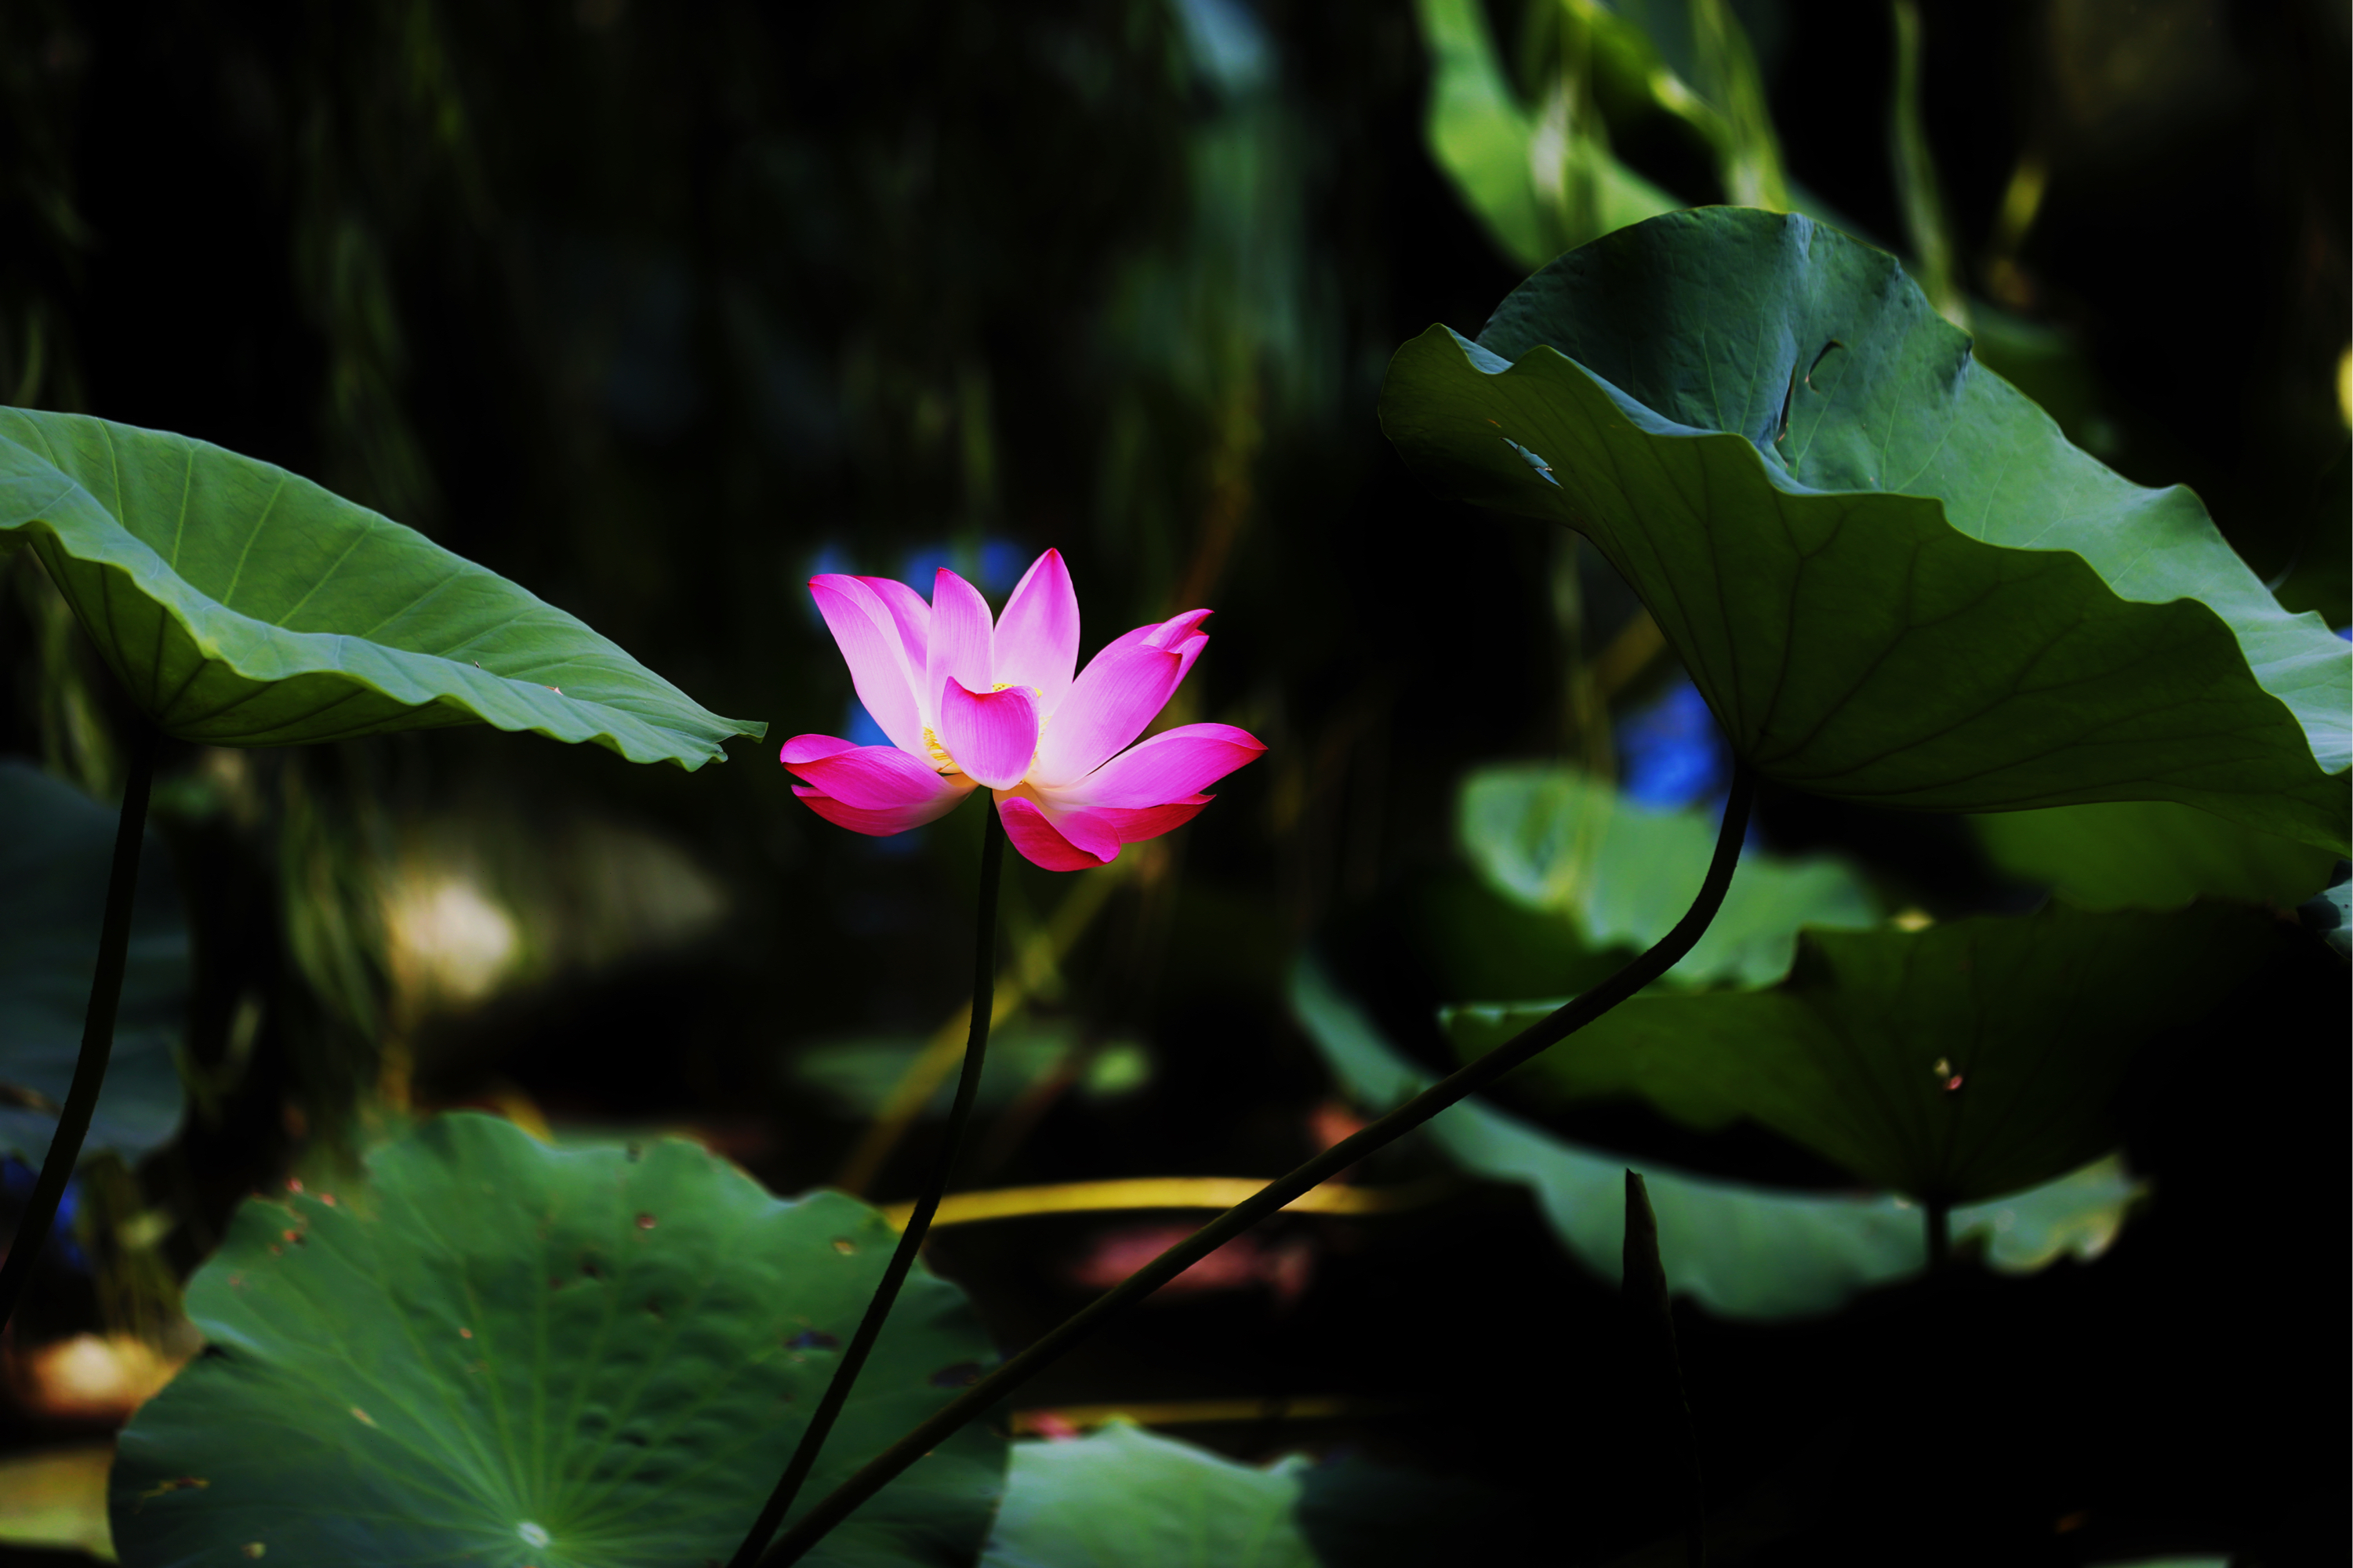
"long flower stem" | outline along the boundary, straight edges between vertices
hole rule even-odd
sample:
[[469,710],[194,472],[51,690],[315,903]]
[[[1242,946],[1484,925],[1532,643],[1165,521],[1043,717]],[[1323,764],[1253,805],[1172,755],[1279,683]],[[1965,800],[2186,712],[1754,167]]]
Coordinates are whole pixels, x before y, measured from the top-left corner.
[[910,1272],[952,1175],[961,1140],[976,1097],[994,1008],[996,968],[996,921],[1006,837],[1001,817],[991,804],[985,812],[972,1007],[965,1050],[943,1145],[868,1308],[774,1491],[729,1564],[731,1568],[752,1568],[781,1523],[815,1464]]
[[33,1268],[48,1233],[87,1136],[110,1060],[133,910],[142,841],[160,735],[144,719],[138,721],[131,740],[128,773],[119,821],[82,1041],[68,1095],[31,1195],[0,1267],[0,1325],[6,1324],[29,1284]]
[[1665,938],[1602,983],[1505,1043],[1265,1187],[1163,1253],[1008,1361],[882,1452],[797,1521],[762,1563],[769,1568],[796,1563],[857,1508],[955,1431],[989,1410],[1017,1387],[1190,1266],[1299,1196],[1516,1068],[1656,980],[1694,947],[1720,908],[1736,864],[1754,794],[1755,776],[1745,764],[1736,773],[1715,853],[1694,904]]

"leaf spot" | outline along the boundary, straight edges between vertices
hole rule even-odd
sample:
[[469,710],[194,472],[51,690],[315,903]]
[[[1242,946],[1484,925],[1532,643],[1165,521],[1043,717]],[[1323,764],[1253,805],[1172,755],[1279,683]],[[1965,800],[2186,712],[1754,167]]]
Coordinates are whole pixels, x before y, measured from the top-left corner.
[[838,1253],[847,1256],[856,1252],[856,1244],[848,1237],[838,1237],[833,1239],[831,1245]]
[[459,1338],[470,1340],[473,1338],[473,1333],[470,1327],[460,1326],[459,1330]]
[[209,1479],[193,1475],[162,1480],[139,1495],[140,1502],[185,1489],[208,1489]]
[[655,1227],[657,1221],[655,1216],[649,1213],[640,1213],[636,1215],[635,1223],[638,1229],[649,1230]]
[[351,1407],[351,1414],[362,1423],[375,1428],[378,1424],[363,1409],[355,1405]]
[[836,1336],[812,1329],[806,1329],[786,1342],[786,1348],[796,1350],[823,1349],[828,1350],[839,1348],[840,1342]]
[[240,1549],[241,1554],[248,1559],[259,1559],[265,1555],[267,1550],[266,1543],[259,1542],[251,1542],[244,1544]]

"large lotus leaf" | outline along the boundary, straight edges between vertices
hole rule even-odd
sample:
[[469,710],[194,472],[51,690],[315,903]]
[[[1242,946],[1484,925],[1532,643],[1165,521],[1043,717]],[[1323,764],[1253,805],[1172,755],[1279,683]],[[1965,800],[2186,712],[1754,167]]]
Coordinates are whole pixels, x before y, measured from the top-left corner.
[[[699,1147],[674,1139],[632,1148],[553,1150],[495,1118],[455,1114],[375,1152],[364,1190],[248,1202],[187,1291],[187,1310],[210,1346],[123,1431],[110,1498],[116,1546],[125,1564],[470,1563],[493,1568],[674,1568],[728,1559],[768,1493],[878,1279],[895,1237],[875,1212],[835,1194],[782,1202]],[[959,1289],[920,1270],[912,1277],[804,1495],[813,1501],[979,1374],[993,1353]],[[1005,1445],[982,1424],[965,1427],[866,1505],[807,1561],[862,1567],[969,1563],[981,1545],[1000,1488]]]
[[764,734],[765,726],[714,716],[572,616],[406,528],[284,470],[192,439],[68,415],[0,408],[0,542],[29,542],[132,700],[168,734],[223,746],[277,745],[478,722],[569,742],[596,741],[634,762],[671,761],[690,769],[719,758],[726,737]]
[[[1528,907],[1570,914],[1588,946],[1647,948],[1664,937],[1688,909],[1714,851],[1718,826],[1701,811],[1660,811],[1628,802],[1608,784],[1569,768],[1536,764],[1487,768],[1469,775],[1460,797],[1457,830],[1466,854],[1493,888]],[[1767,985],[1788,973],[1800,926],[1861,929],[1877,921],[1872,896],[1850,869],[1828,858],[1780,858],[1745,853],[1721,910],[1694,949],[1666,976],[1671,984]]]
[[982,1568],[1317,1568],[1318,1560],[1295,1518],[1306,1461],[1294,1456],[1265,1469],[1244,1466],[1187,1443],[1155,1436],[1126,1422],[1116,1422],[1082,1439],[1018,1443],[1013,1447],[1002,1504]]
[[[1515,1087],[1553,1103],[1639,1096],[1678,1121],[1707,1130],[1746,1117],[1814,1150],[1869,1182],[1930,1201],[1977,1203],[2053,1179],[2116,1144],[2108,1107],[2134,1055],[2154,1032],[2197,1018],[2275,951],[2277,922],[2261,910],[2202,905],[2175,913],[2094,913],[2054,907],[2031,918],[1971,918],[1916,931],[1805,932],[1791,975],[1770,992],[1635,996],[1514,1075]],[[1526,1005],[1452,1009],[1447,1027],[1465,1056],[1482,1055],[1551,1009]]]
[[2097,910],[2179,908],[2202,897],[2291,906],[2303,902],[2327,885],[2337,860],[2333,853],[2169,802],[2118,802],[1979,816],[1971,822],[1995,864],[2016,877],[2050,887],[2055,895],[2080,907]]
[[[1725,1316],[1762,1320],[1833,1312],[1859,1291],[1917,1273],[1927,1259],[1924,1217],[1916,1206],[1885,1194],[1829,1194],[1780,1191],[1699,1177],[1651,1161],[1582,1148],[1473,1098],[1443,1112],[1428,1124],[1429,1134],[1461,1165],[1485,1177],[1528,1185],[1555,1233],[1572,1255],[1605,1279],[1617,1279],[1623,1241],[1624,1172],[1630,1165],[1643,1173],[1657,1219],[1662,1258],[1671,1287]],[[1954,1236],[1983,1235],[1988,1263],[2008,1271],[2031,1271],[2063,1255],[2095,1256],[2115,1234],[2134,1188],[2111,1161],[1998,1204],[1957,1208],[1950,1217]],[[1388,1110],[1432,1081],[1384,1038],[1371,1020],[1310,960],[1294,971],[1292,1009],[1345,1090],[1371,1110]],[[1582,1031],[1552,1052],[1577,1048]]]
[[2034,405],[1973,361],[1968,338],[1938,317],[1894,258],[1800,216],[1715,207],[1668,215],[1602,238],[1556,260],[1510,295],[1475,343],[1435,326],[1394,357],[1381,399],[1382,424],[1410,467],[1444,493],[1582,531],[1642,596],[1741,755],[1769,777],[1826,795],[1907,809],[1986,811],[2126,799],[2171,799],[2342,853],[2348,846],[2353,653],[2314,616],[2288,616],[2228,548],[2192,493],[2137,488],[2072,447]]
[[[55,1108],[65,1100],[79,1054],[98,946],[119,815],[26,763],[0,761],[0,1151],[40,1164],[57,1125]],[[152,833],[145,843],[109,1068],[82,1155],[110,1149],[132,1161],[171,1138],[182,1117],[184,1094],[174,1053],[183,1036],[190,963],[189,936],[168,856]]]

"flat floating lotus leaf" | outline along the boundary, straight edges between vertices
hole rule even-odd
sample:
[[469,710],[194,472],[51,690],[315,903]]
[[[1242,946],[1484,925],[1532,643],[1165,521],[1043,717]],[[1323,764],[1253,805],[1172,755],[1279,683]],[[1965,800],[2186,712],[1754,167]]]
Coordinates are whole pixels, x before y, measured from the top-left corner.
[[[31,1096],[62,1106],[79,1058],[119,815],[26,763],[0,761],[0,1150],[40,1164],[57,1126],[56,1114],[26,1104]],[[168,857],[152,833],[144,847],[110,1067],[82,1154],[111,1149],[132,1162],[170,1139],[182,1120],[184,1093],[174,1053],[183,1035],[190,965],[189,937]]]
[[2199,810],[2165,802],[2120,802],[1981,816],[1971,822],[1995,864],[2013,876],[2050,887],[2056,896],[2083,909],[2177,909],[2202,897],[2292,907],[2326,887],[2337,860],[2332,852],[2253,829]]
[[[1514,1087],[1552,1103],[1638,1096],[1686,1125],[1711,1130],[1746,1117],[1816,1151],[1871,1183],[1927,1200],[1968,1204],[2022,1190],[2079,1166],[2117,1142],[2107,1108],[2134,1055],[2154,1032],[2196,1019],[2275,951],[2277,922],[2260,910],[2201,905],[2176,913],[2093,913],[2053,908],[2031,918],[1970,918],[1917,931],[1804,932],[1791,975],[1772,991],[1633,997],[1514,1075]],[[1543,1004],[1453,1009],[1447,1026],[1466,1057],[1483,1054],[1551,1010]]]
[[[1438,1478],[1349,1457],[1315,1466],[1297,1455],[1260,1468],[1119,1420],[1082,1439],[1021,1442],[1013,1446],[1003,1505],[980,1568],[1402,1568],[1436,1563],[1521,1561],[1528,1524],[1516,1500],[1493,1487],[1461,1478]],[[1546,1543],[1557,1541],[1557,1521],[1546,1520]]]
[[225,746],[278,745],[478,722],[569,742],[594,741],[634,762],[672,761],[691,770],[719,758],[726,737],[765,734],[765,726],[714,716],[572,616],[406,528],[284,470],[195,440],[69,415],[0,408],[0,545],[29,543],[132,699],[167,734]]
[[[1778,1191],[1695,1176],[1656,1163],[1579,1147],[1474,1099],[1447,1110],[1428,1124],[1428,1133],[1464,1168],[1492,1179],[1527,1185],[1562,1244],[1588,1268],[1611,1282],[1619,1278],[1623,1237],[1623,1173],[1630,1165],[1643,1173],[1658,1223],[1662,1258],[1671,1287],[1725,1317],[1773,1319],[1832,1313],[1860,1291],[1915,1274],[1926,1264],[1926,1226],[1919,1207],[1883,1194],[1837,1195]],[[2064,1253],[2094,1257],[2115,1234],[2133,1189],[2110,1162],[1998,1204],[1956,1208],[1949,1218],[1956,1237],[1981,1232],[1989,1238],[1988,1261],[1998,1268],[2030,1272]],[[1293,972],[1292,1007],[1345,1090],[1369,1109],[1386,1111],[1433,1080],[1404,1058],[1311,961]],[[1576,1047],[1583,1030],[1554,1052]]]
[[1126,1422],[1115,1422],[1082,1439],[1017,1443],[1012,1450],[1004,1499],[981,1568],[1316,1568],[1318,1561],[1295,1518],[1306,1461],[1294,1456],[1264,1469],[1242,1465],[1187,1443],[1155,1436]]
[[1398,350],[1382,393],[1382,425],[1409,466],[1442,493],[1570,526],[1589,536],[1647,604],[1740,754],[1768,777],[1825,795],[1921,811],[1987,811],[2127,799],[2171,799],[2343,854],[2348,846],[2353,653],[2314,616],[2288,616],[2228,548],[2190,491],[2136,487],[2068,444],[2041,409],[1973,361],[1968,339],[1937,316],[1893,258],[1799,216],[1716,207],[1666,215],[1564,255],[1512,293],[1475,344],[1439,326]]
[[[638,1149],[551,1150],[495,1118],[454,1114],[375,1152],[364,1190],[248,1202],[187,1291],[187,1310],[210,1346],[123,1431],[110,1496],[115,1543],[124,1564],[469,1563],[486,1568],[688,1568],[729,1558],[773,1485],[883,1268],[895,1237],[873,1211],[833,1193],[782,1202],[697,1146],[669,1139]],[[917,1269],[803,1496],[811,1502],[977,1376],[995,1357],[960,1290]],[[835,1531],[807,1562],[865,1567],[969,1563],[981,1544],[1000,1489],[1005,1444],[978,1425],[948,1440]]]
[[[1713,855],[1718,826],[1700,811],[1659,811],[1626,802],[1610,785],[1571,769],[1540,764],[1488,768],[1469,775],[1460,798],[1457,830],[1465,852],[1493,888],[1527,907],[1569,914],[1589,947],[1647,948],[1664,937],[1684,913]],[[1669,984],[1768,985],[1788,972],[1800,925],[1860,929],[1878,919],[1872,896],[1850,869],[1825,857],[1788,859],[1745,854],[1721,910],[1691,953],[1668,973]]]

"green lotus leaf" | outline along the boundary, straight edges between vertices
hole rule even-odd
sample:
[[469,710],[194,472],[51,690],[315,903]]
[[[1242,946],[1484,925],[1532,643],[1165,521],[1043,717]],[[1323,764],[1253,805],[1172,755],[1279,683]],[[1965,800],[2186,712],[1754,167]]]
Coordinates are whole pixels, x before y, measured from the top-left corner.
[[[1536,764],[1487,768],[1470,774],[1460,796],[1457,833],[1468,857],[1495,889],[1526,907],[1568,914],[1588,948],[1647,948],[1664,937],[1684,913],[1714,852],[1718,826],[1700,811],[1661,811],[1624,801],[1610,785],[1570,768]],[[1800,925],[1844,929],[1869,927],[1878,920],[1873,898],[1852,870],[1830,858],[1781,858],[1745,853],[1722,908],[1692,952],[1667,973],[1668,984],[1693,986],[1715,984],[1770,984],[1788,972]]]
[[2202,811],[2165,802],[2120,802],[1979,816],[1971,822],[1995,864],[2015,877],[2049,887],[2057,897],[2079,907],[2098,910],[2179,908],[2203,897],[2294,907],[2327,886],[2337,860],[2332,852],[2256,830]]
[[[191,1281],[185,1304],[210,1346],[124,1430],[110,1490],[114,1542],[124,1564],[464,1563],[496,1568],[676,1568],[729,1558],[772,1487],[885,1264],[895,1237],[876,1213],[836,1194],[779,1202],[735,1169],[684,1141],[558,1151],[493,1118],[453,1114],[373,1153],[364,1188],[245,1203],[221,1247]],[[812,1502],[978,1375],[995,1357],[959,1289],[918,1269],[903,1293],[803,1496]],[[971,1563],[1000,1492],[1005,1444],[982,1424],[965,1427],[868,1503],[806,1561],[863,1567]]]
[[2169,799],[2343,854],[2348,846],[2353,653],[2314,616],[2287,615],[2223,542],[2195,495],[2134,486],[2071,446],[2034,405],[1973,361],[1968,339],[1938,317],[1894,258],[1800,216],[1718,207],[1666,215],[1564,255],[1511,294],[1475,343],[1437,326],[1398,351],[1381,396],[1382,425],[1409,466],[1442,493],[1584,531],[1642,596],[1740,754],[1767,777],[1826,795],[1906,810],[1990,811],[2113,800]]
[[[1918,1273],[1927,1260],[1925,1219],[1918,1206],[1885,1194],[1828,1194],[1768,1189],[1694,1175],[1662,1163],[1581,1147],[1475,1098],[1445,1110],[1427,1125],[1428,1134],[1462,1167],[1488,1178],[1526,1185],[1562,1245],[1593,1272],[1615,1283],[1622,1257],[1625,1169],[1642,1172],[1658,1222],[1662,1258],[1671,1287],[1726,1318],[1776,1319],[1829,1314],[1863,1290]],[[2114,1237],[2136,1189],[2116,1162],[2104,1161],[2059,1181],[1995,1204],[1956,1208],[1949,1218],[1954,1237],[1982,1236],[1987,1263],[2004,1271],[2030,1272],[2063,1255],[2095,1257]],[[1370,1110],[1388,1110],[1431,1082],[1311,960],[1293,972],[1292,1009],[1345,1090]],[[1547,1055],[1577,1049],[1590,1026]]]
[[[1947,1205],[1980,1202],[2052,1180],[2116,1144],[2108,1106],[2136,1051],[2160,1028],[2194,1020],[2276,951],[2278,922],[2260,910],[2203,904],[2178,913],[2093,913],[2055,907],[2028,919],[1968,918],[1916,931],[1804,932],[1791,975],[1773,991],[1633,997],[1507,1080],[1546,1104],[1638,1096],[1681,1123],[1710,1130],[1746,1117],[1824,1155],[1873,1184]],[[1544,1004],[1452,1010],[1446,1025],[1465,1057],[1484,1054],[1551,1009]]]
[[282,469],[194,440],[70,415],[0,408],[0,540],[30,544],[132,699],[167,734],[224,746],[279,745],[473,723],[604,745],[634,762],[671,761],[691,770],[720,758],[725,738],[765,733],[765,726],[714,716],[573,617],[406,528]]
[[[0,762],[0,1153],[14,1153],[38,1166],[52,1136],[78,1058],[98,947],[119,814],[25,763]],[[152,833],[143,848],[110,1067],[81,1156],[110,1149],[132,1162],[172,1138],[183,1115],[183,1091],[175,1054],[183,1037],[190,968],[189,937],[169,858]]]
[[1126,1422],[1115,1422],[1083,1438],[1018,1443],[1012,1450],[1003,1502],[981,1568],[1317,1568],[1318,1560],[1295,1518],[1307,1461],[1295,1455],[1264,1469],[1242,1465],[1192,1445],[1154,1435]]
[[[1005,1496],[981,1568],[1400,1568],[1442,1561],[1521,1561],[1531,1522],[1512,1496],[1476,1480],[1425,1475],[1350,1456],[1319,1465],[1295,1455],[1261,1468],[1238,1463],[1201,1447],[1117,1420],[1084,1438],[1017,1443],[1012,1449]],[[1557,1520],[1544,1521],[1546,1542],[1557,1541]]]

